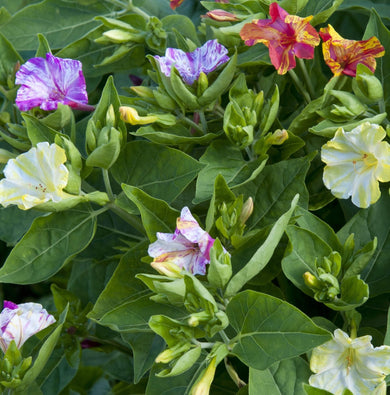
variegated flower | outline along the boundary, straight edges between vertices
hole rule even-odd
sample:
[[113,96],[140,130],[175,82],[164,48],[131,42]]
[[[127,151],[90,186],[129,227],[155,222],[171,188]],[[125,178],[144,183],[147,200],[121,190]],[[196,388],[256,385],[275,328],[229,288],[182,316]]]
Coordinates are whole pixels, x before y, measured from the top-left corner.
[[342,395],[346,388],[355,395],[386,395],[386,384],[384,380],[386,375],[390,374],[390,346],[383,346],[374,348],[371,343],[371,336],[364,336],[352,339],[346,333],[339,329],[334,331],[334,338],[313,350],[310,362],[310,368],[315,374],[310,377],[309,381],[310,385],[330,392],[335,395]]
[[154,258],[153,264],[155,268],[160,263],[170,262],[187,271],[193,274],[206,274],[206,266],[210,261],[210,250],[215,241],[207,232],[202,229],[192,215],[188,207],[184,207],[181,212],[181,216],[177,220],[177,227],[174,234],[166,233],[157,233],[157,240],[149,246],[148,252],[150,256]]
[[21,209],[25,210],[42,203],[50,201],[57,202],[68,196],[63,190],[67,186],[69,172],[64,164],[67,160],[64,149],[54,143],[50,145],[48,142],[41,142],[26,152],[8,161],[4,171],[5,178],[0,181],[0,202],[5,208],[9,205],[16,205]]
[[366,208],[377,201],[380,196],[379,181],[384,182],[390,181],[390,146],[387,142],[382,141],[386,135],[385,131],[381,126],[367,122],[362,124],[347,133],[341,128],[338,129],[334,137],[323,146],[321,152],[321,160],[327,164],[324,169],[323,180],[326,187],[331,190],[332,194],[338,198],[346,199],[351,196],[354,204],[359,207]]
[[8,301],[4,301],[4,308],[0,314],[0,347],[4,353],[6,352],[8,347],[12,340],[15,341],[17,347],[20,348],[25,342],[30,337],[52,324],[56,321],[53,316],[48,313],[39,303],[32,303],[16,304]]

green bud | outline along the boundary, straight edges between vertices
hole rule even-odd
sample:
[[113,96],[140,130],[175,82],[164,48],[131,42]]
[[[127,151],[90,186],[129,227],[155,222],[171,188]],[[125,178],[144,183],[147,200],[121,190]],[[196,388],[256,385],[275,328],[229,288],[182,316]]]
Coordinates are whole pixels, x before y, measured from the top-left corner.
[[16,158],[17,155],[10,152],[4,149],[0,148],[0,163],[7,163],[9,159],[13,159]]
[[201,96],[208,87],[209,84],[207,76],[204,72],[201,72],[198,79],[197,84],[197,95],[198,97]]
[[106,113],[106,126],[110,127],[114,127],[116,123],[116,118],[114,108],[112,104],[108,107],[108,109]]
[[232,268],[230,259],[230,255],[223,247],[220,241],[216,239],[213,246],[210,250],[210,262],[207,275],[208,280],[211,285],[217,288],[223,289],[226,285],[230,279],[232,275]]
[[132,33],[118,29],[113,29],[103,33],[104,38],[105,37],[112,42],[117,44],[124,43],[131,41],[136,42],[141,42],[144,40],[141,40],[142,35]]
[[158,355],[155,360],[156,363],[168,363],[173,360],[177,358],[189,350],[191,346],[190,343],[179,343],[174,346],[170,348],[165,350]]
[[383,98],[383,87],[380,81],[364,64],[361,63],[357,65],[357,69],[356,78],[352,82],[352,87],[355,95],[365,102],[369,103],[373,103],[377,102]]
[[177,376],[185,372],[193,366],[199,358],[203,349],[199,346],[192,348],[186,352],[177,359],[173,365],[171,369],[167,369],[155,375],[161,377]]
[[309,272],[305,272],[303,275],[304,283],[305,281],[306,286],[313,290],[320,290],[324,287],[323,286],[322,282],[317,279],[313,274]]
[[353,94],[348,92],[335,90],[330,90],[330,94],[338,100],[343,106],[333,105],[331,112],[337,115],[349,117],[356,116],[360,115],[366,111],[366,106]]
[[189,326],[194,327],[198,326],[200,323],[209,321],[212,317],[209,313],[205,311],[200,311],[202,312],[192,313],[191,315],[187,322]]
[[151,88],[144,86],[132,86],[130,89],[134,92],[140,97],[145,98],[154,98],[154,92]]
[[253,107],[252,107],[256,114],[258,120],[260,117],[261,111],[263,107],[264,103],[264,95],[263,91],[260,91],[255,97],[253,104]]
[[178,106],[174,100],[159,87],[157,90],[153,90],[153,94],[159,106],[164,109],[172,111],[178,108]]

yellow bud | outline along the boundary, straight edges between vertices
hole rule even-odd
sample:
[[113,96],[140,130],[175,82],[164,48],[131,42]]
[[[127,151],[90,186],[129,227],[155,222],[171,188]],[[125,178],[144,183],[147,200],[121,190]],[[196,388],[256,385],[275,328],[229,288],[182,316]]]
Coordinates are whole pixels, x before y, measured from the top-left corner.
[[242,208],[242,210],[240,216],[240,222],[241,224],[245,224],[248,219],[251,215],[254,207],[253,200],[250,196],[245,202]]
[[130,89],[136,93],[139,97],[146,98],[154,98],[153,90],[151,88],[144,86],[132,86]]
[[121,116],[121,118],[124,122],[129,123],[132,125],[142,125],[156,122],[158,119],[158,117],[154,115],[146,116],[140,116],[135,108],[123,106],[119,108],[119,109]]
[[216,367],[216,357],[214,357],[206,369],[198,380],[194,385],[191,390],[190,395],[209,395],[210,387],[214,378]]
[[273,145],[280,145],[284,143],[288,138],[288,134],[286,130],[284,129],[279,129],[275,131],[270,138],[270,143]]
[[161,262],[154,260],[151,264],[152,267],[161,274],[171,278],[183,278],[183,275],[181,274],[182,270],[180,267],[172,262],[167,261]]
[[322,289],[322,284],[314,275],[309,272],[305,272],[303,275],[303,278],[305,283],[309,288],[314,289]]

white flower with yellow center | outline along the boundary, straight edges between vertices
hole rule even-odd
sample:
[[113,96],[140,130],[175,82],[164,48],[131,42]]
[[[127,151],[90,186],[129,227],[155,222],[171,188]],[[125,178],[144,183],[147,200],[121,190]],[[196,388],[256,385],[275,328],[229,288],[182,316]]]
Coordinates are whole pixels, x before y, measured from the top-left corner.
[[334,331],[334,338],[313,350],[310,362],[310,368],[315,374],[310,377],[309,382],[311,386],[326,390],[336,395],[341,395],[345,389],[349,390],[355,395],[386,395],[386,384],[384,380],[386,375],[390,374],[390,346],[383,346],[374,348],[371,343],[371,336],[364,336],[352,339],[346,333],[339,329]]
[[345,132],[342,128],[338,129],[333,139],[329,141],[322,147],[321,154],[322,161],[326,163],[324,170],[323,179],[325,186],[331,190],[332,194],[338,198],[346,199],[351,196],[354,204],[359,207],[366,208],[377,201],[380,196],[379,181],[384,182],[390,181],[390,146],[387,142],[382,141],[386,135],[385,130],[379,125],[366,122],[360,125],[349,132]]
[[50,201],[57,202],[69,195],[62,191],[67,186],[69,172],[64,164],[66,160],[65,152],[60,146],[46,142],[41,142],[35,147],[13,159],[9,160],[4,170],[4,177],[0,182],[0,202],[5,208],[9,205],[16,205],[21,209],[25,210],[42,203]]

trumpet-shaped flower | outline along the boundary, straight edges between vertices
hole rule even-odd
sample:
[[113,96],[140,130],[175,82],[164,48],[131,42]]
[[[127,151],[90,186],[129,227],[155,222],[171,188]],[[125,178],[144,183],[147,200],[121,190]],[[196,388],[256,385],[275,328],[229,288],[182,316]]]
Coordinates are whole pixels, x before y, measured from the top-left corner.
[[20,348],[25,342],[30,337],[54,323],[56,321],[53,316],[48,313],[39,303],[32,303],[16,304],[8,301],[4,301],[4,308],[0,314],[0,347],[4,353],[6,352],[8,347],[12,340],[15,341],[17,347]]
[[24,64],[20,68],[16,74],[16,78],[15,83],[21,85],[18,90],[15,102],[18,107],[21,111],[26,111],[37,106],[44,110],[56,110],[59,103],[78,109],[90,111],[95,107],[87,105],[88,99],[85,80],[82,71],[82,66],[81,62],[71,59],[64,59],[58,58],[47,52],[46,59],[39,57],[30,59]]
[[378,125],[365,122],[349,132],[345,132],[342,128],[338,129],[333,139],[329,141],[322,147],[321,154],[322,161],[326,163],[324,170],[323,179],[325,186],[331,190],[332,194],[338,198],[346,199],[351,196],[354,204],[359,207],[366,208],[371,204],[375,203],[380,197],[379,181],[384,182],[390,181],[390,146],[387,142],[382,141],[387,134],[382,127]]
[[194,81],[198,79],[201,72],[207,74],[213,71],[220,65],[225,63],[230,59],[227,55],[228,51],[224,46],[218,43],[216,39],[207,41],[202,47],[197,48],[192,52],[187,53],[179,49],[171,48],[167,48],[164,57],[156,56],[155,57],[159,63],[161,71],[167,76],[170,77],[172,66],[174,66],[178,71],[184,82],[189,85],[193,84]]
[[181,212],[181,216],[177,220],[177,228],[173,234],[157,232],[157,240],[149,246],[148,252],[150,256],[154,258],[154,267],[163,262],[171,262],[178,266],[193,274],[206,274],[206,266],[210,261],[210,250],[215,241],[207,232],[202,229],[192,215],[188,207],[184,207]]
[[294,15],[290,15],[275,2],[269,6],[269,13],[272,19],[256,20],[243,26],[240,33],[241,38],[244,40],[246,45],[251,46],[257,43],[264,43],[269,49],[269,53],[271,61],[279,74],[285,74],[288,70],[292,69],[296,66],[295,55],[299,58],[310,59],[314,57],[314,47],[319,44],[320,38],[316,30],[309,23],[313,16],[302,18]]
[[320,29],[320,34],[323,41],[322,48],[325,61],[335,76],[343,74],[355,77],[356,73],[357,64],[361,63],[368,67],[374,73],[376,66],[376,62],[375,58],[383,56],[385,52],[384,48],[376,37],[372,37],[368,40],[358,41],[346,39],[342,38],[334,29],[330,24],[328,27]]
[[334,333],[334,338],[313,350],[310,362],[310,368],[315,374],[310,377],[309,382],[311,386],[326,390],[336,395],[342,395],[344,390],[348,389],[355,395],[386,395],[386,385],[384,381],[386,375],[390,374],[390,346],[383,346],[374,348],[371,343],[371,336],[364,336],[352,339],[346,333],[337,328]]
[[5,178],[0,181],[0,203],[5,207],[13,204],[24,210],[29,209],[38,204],[50,201],[58,202],[68,195],[62,190],[67,186],[69,172],[64,164],[66,160],[65,151],[57,145],[46,142],[41,142],[26,152],[8,161],[4,171]]

